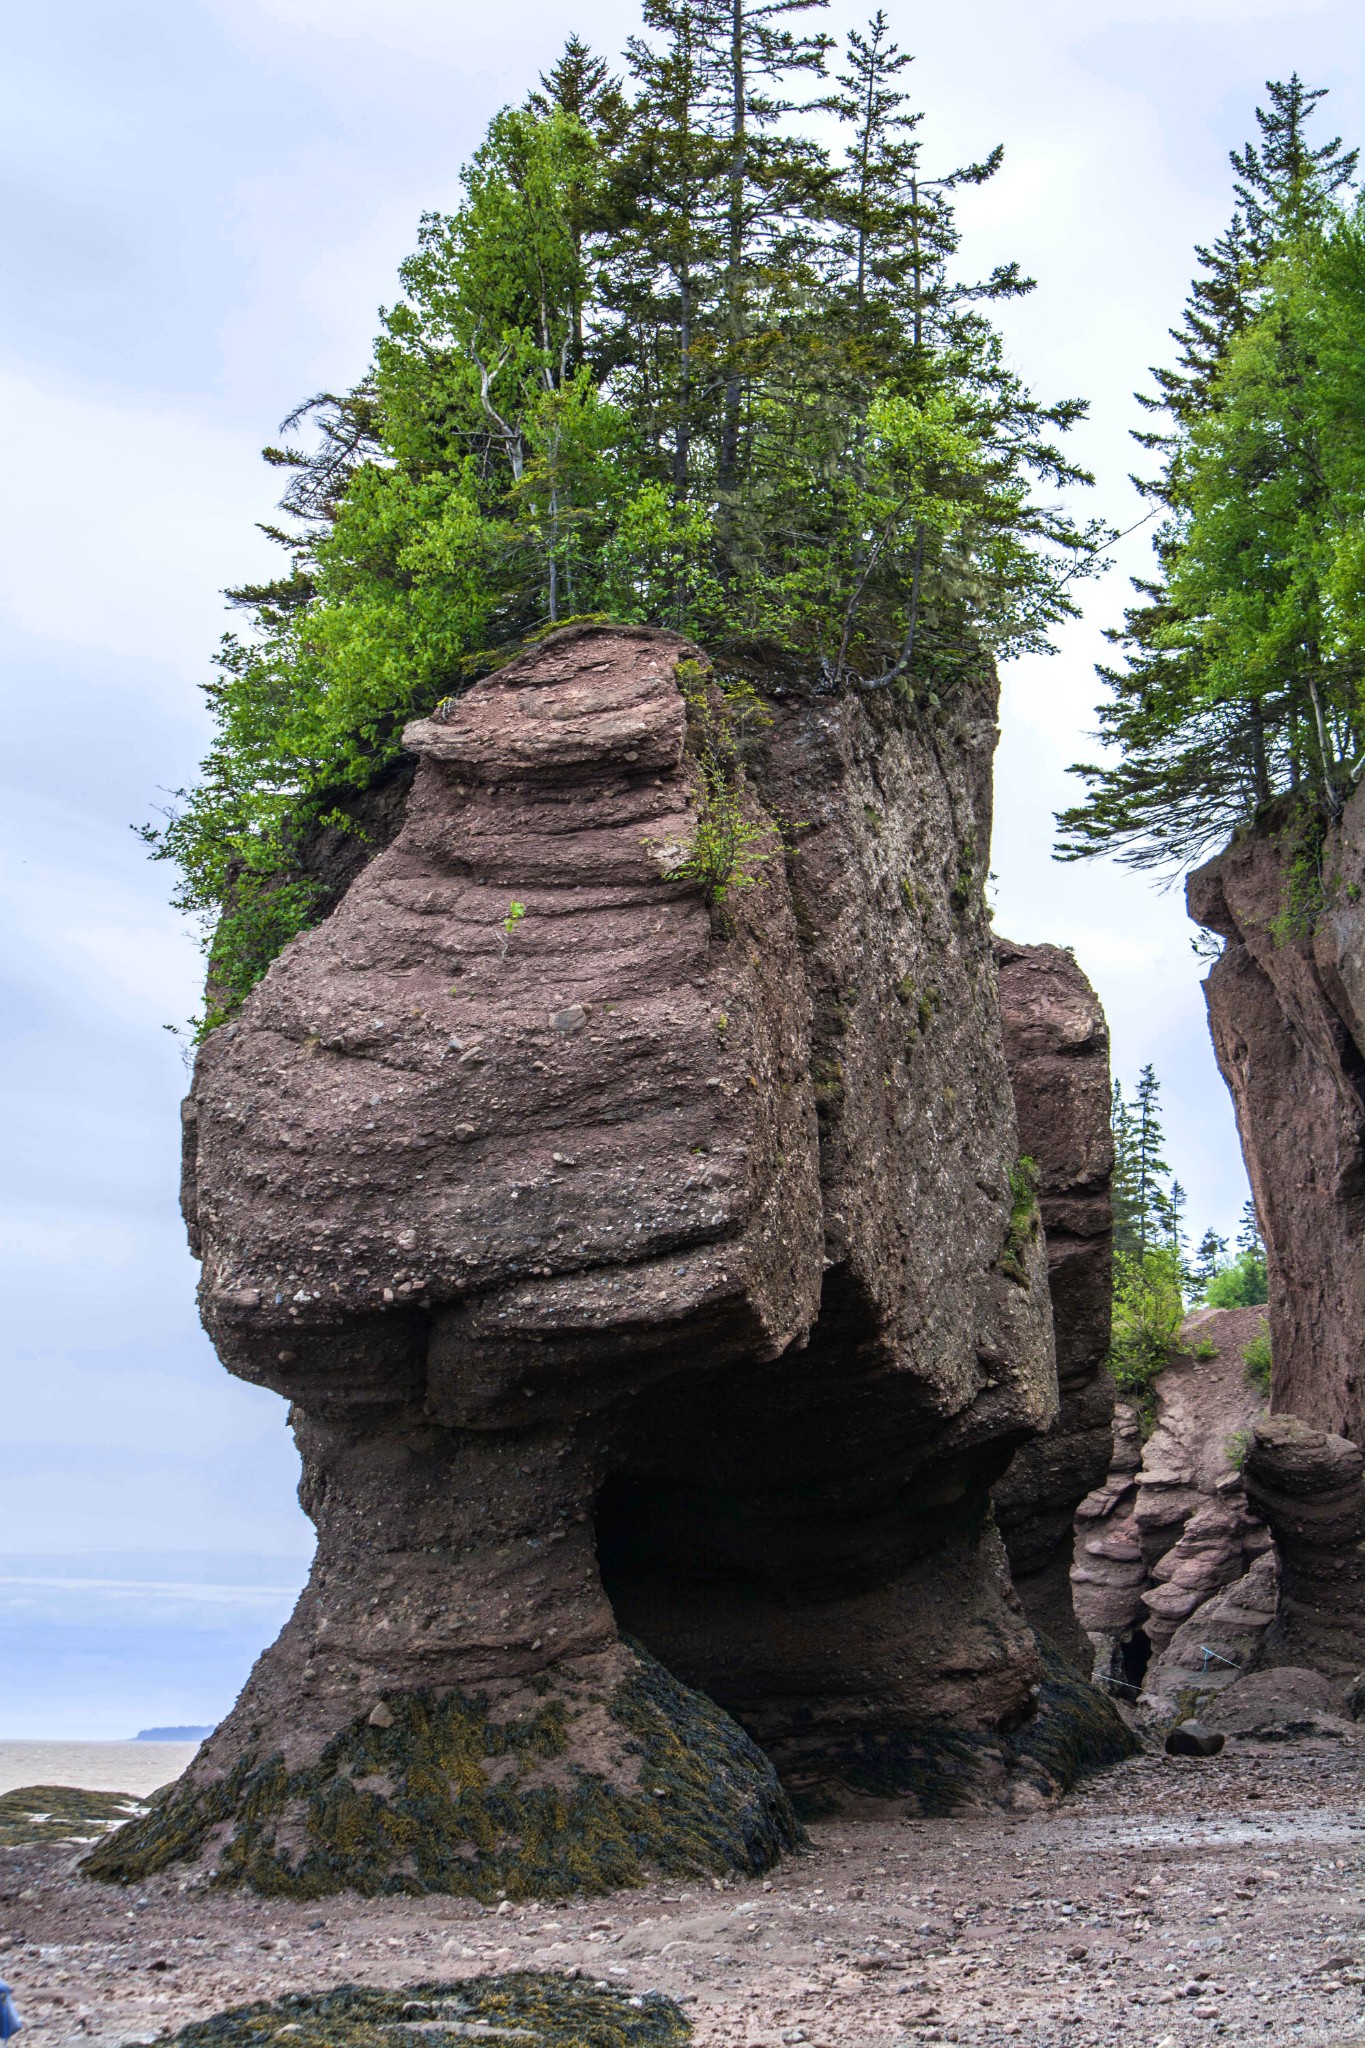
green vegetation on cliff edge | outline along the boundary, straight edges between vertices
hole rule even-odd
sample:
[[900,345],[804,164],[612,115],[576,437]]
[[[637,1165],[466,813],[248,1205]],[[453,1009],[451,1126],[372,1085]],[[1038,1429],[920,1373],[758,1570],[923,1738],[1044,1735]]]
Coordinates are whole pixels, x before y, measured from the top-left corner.
[[[716,655],[737,640],[785,649],[817,689],[891,688],[932,712],[987,654],[1042,648],[1106,537],[1058,509],[1051,494],[1086,477],[1057,446],[1084,404],[1037,402],[1010,367],[987,307],[1032,288],[1012,263],[977,281],[958,277],[954,192],[996,175],[1002,152],[941,173],[922,162],[920,120],[901,88],[906,65],[880,12],[831,65],[831,39],[799,24],[822,0],[647,0],[619,80],[575,38],[527,104],[499,111],[467,169],[459,209],[425,216],[364,374],[351,391],[318,394],[294,411],[266,460],[288,472],[283,525],[266,529],[289,555],[285,574],[229,593],[250,623],[225,639],[209,696],[216,732],[199,781],[148,839],[182,874],[178,902],[213,927],[208,1026],[230,1012],[319,902],[300,855],[315,825],[349,826],[343,804],[399,752],[401,727],[559,621],[582,615],[680,628]],[[844,138],[831,150],[802,127],[816,108]]]
[[1308,130],[1321,93],[1293,78],[1268,84],[1269,108],[1256,110],[1261,140],[1232,155],[1236,203],[1228,232],[1198,254],[1201,270],[1187,301],[1176,368],[1155,370],[1157,394],[1140,402],[1166,417],[1163,428],[1136,437],[1163,458],[1159,476],[1140,486],[1165,515],[1154,542],[1158,568],[1112,638],[1127,665],[1100,670],[1112,696],[1099,710],[1100,736],[1117,759],[1078,768],[1089,795],[1059,818],[1061,858],[1113,852],[1133,866],[1181,868],[1205,856],[1258,816],[1284,836],[1292,875],[1276,934],[1281,940],[1310,930],[1324,893],[1318,858],[1325,825],[1336,816],[1365,759],[1365,203],[1350,192],[1359,156],[1334,137],[1313,148]]

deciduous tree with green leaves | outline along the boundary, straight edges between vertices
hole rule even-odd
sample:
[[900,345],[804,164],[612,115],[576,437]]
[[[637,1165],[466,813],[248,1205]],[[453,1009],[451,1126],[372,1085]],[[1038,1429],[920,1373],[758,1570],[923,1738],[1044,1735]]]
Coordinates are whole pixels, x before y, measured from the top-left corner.
[[[502,109],[470,162],[456,211],[425,216],[364,374],[350,392],[320,394],[293,413],[266,460],[287,470],[284,575],[231,593],[249,624],[226,642],[210,695],[216,734],[199,782],[151,841],[182,870],[180,902],[214,926],[209,1026],[229,1011],[318,904],[302,854],[318,823],[347,824],[349,801],[395,758],[403,724],[571,614],[674,625],[718,653],[739,640],[784,648],[818,690],[897,689],[928,718],[989,655],[1043,646],[1105,538],[1058,511],[1051,494],[1084,478],[1058,445],[1084,406],[1035,400],[1006,361],[988,306],[1031,287],[1009,264],[976,283],[958,277],[953,192],[996,173],[1001,152],[940,176],[928,174],[884,15],[850,37],[834,88],[824,78],[830,39],[804,25],[823,0],[648,0],[621,78],[574,37],[524,106]],[[815,104],[836,115],[848,144],[838,160],[801,123]]]

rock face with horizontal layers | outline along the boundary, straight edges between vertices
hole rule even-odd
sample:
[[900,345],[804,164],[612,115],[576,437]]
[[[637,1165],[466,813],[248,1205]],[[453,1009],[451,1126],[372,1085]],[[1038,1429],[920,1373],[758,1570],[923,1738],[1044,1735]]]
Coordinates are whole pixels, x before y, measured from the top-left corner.
[[1095,1658],[1075,1616],[1070,1583],[1075,1510],[1104,1479],[1110,1465],[1115,1387],[1107,1369],[1112,1303],[1112,1239],[1109,1035],[1099,999],[1070,952],[1051,945],[1026,946],[996,940],[1005,1052],[1017,1113],[1021,1151],[1036,1163],[1039,1207],[1045,1234],[1060,1402],[1058,1418],[1048,1431],[1021,1448],[992,1495],[1014,1582],[1031,1621],[1077,1671],[1088,1677]]
[[1247,1499],[1272,1530],[1281,1565],[1282,1585],[1278,1612],[1264,1642],[1260,1661],[1267,1666],[1303,1667],[1354,1688],[1365,1678],[1365,1458],[1354,1442],[1282,1413],[1257,1423],[1246,1461]]
[[1266,1397],[1247,1372],[1245,1350],[1264,1329],[1264,1309],[1198,1310],[1187,1318],[1170,1365],[1152,1384],[1153,1425],[1144,1442],[1139,1410],[1123,1401],[1115,1412],[1113,1461],[1107,1479],[1077,1509],[1073,1594],[1076,1612],[1093,1646],[1096,1675],[1160,1717],[1185,1695],[1217,1692],[1253,1661],[1276,1609],[1277,1574],[1270,1533],[1247,1499],[1241,1464]]
[[[1214,1047],[1234,1102],[1243,1150],[1265,1239],[1270,1273],[1270,1324],[1274,1361],[1273,1406],[1327,1431],[1365,1442],[1365,970],[1365,788],[1353,795],[1317,853],[1304,854],[1298,832],[1283,810],[1194,873],[1186,886],[1190,916],[1226,941],[1204,984]],[[1301,902],[1305,875],[1326,877],[1327,899],[1320,905]]]
[[1031,1721],[1042,1672],[990,1515],[989,1491],[1013,1452],[1057,1412],[1046,1267],[1036,1213],[1010,1186],[1019,1153],[983,902],[995,705],[987,683],[966,687],[952,715],[778,685],[737,800],[764,837],[752,887],[732,890],[724,919],[674,870],[699,829],[700,775],[676,668],[697,651],[666,632],[580,627],[554,635],[405,734],[418,765],[402,828],[202,1049],[186,1114],[186,1211],[203,1267],[203,1317],[229,1370],[290,1397],[319,1553],[299,1608],[171,1799],[98,1850],[91,1868],[128,1877],[180,1858],[270,1891],[433,1889],[528,1895],[630,1882],[646,1870],[760,1869],[796,1837],[782,1780],[812,1802],[869,1793],[932,1806],[953,1776],[1006,1801],[1061,1770]]

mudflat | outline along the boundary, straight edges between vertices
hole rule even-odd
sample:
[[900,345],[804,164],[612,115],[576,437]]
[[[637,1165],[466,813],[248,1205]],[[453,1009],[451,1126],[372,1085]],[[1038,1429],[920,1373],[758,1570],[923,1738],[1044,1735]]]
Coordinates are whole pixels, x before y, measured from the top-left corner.
[[0,1794],[31,1785],[57,1785],[92,1790],[146,1795],[180,1776],[199,1747],[195,1742],[162,1743],[129,1741],[102,1742],[0,1740]]
[[282,1900],[182,1885],[178,1870],[130,1887],[92,1883],[76,1870],[83,1848],[52,1843],[0,1850],[0,1961],[36,2048],[120,2048],[246,2001],[347,1983],[384,1987],[528,1969],[575,1973],[634,1994],[655,1988],[680,2000],[694,2025],[694,2048],[900,2048],[923,2042],[1011,2048],[1187,2048],[1218,2038],[1235,2048],[1358,2048],[1365,2040],[1365,1821],[1359,1736],[1330,1741],[1233,1742],[1208,1762],[1146,1754],[1097,1774],[1053,1808],[1017,1815],[978,1811],[911,1821],[890,1813],[813,1825],[811,1851],[788,1858],[768,1879],[660,1884],[599,1898],[486,1906],[448,1896]]

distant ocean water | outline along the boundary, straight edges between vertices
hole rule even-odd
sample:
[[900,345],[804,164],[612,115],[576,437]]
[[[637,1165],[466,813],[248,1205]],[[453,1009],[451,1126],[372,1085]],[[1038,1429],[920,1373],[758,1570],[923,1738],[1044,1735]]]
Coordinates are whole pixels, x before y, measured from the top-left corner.
[[[256,1657],[275,1638],[292,1609],[308,1569],[307,1558],[185,1552],[176,1554],[91,1552],[62,1556],[0,1555],[0,1741],[129,1744],[140,1729],[215,1724],[229,1711]],[[181,1769],[196,1745],[143,1743],[138,1750],[184,1752]],[[137,1791],[165,1781],[165,1773],[146,1784],[112,1782],[107,1789]]]
[[0,1739],[0,1794],[26,1786],[51,1785],[147,1795],[179,1776],[197,1751],[196,1743],[132,1743],[13,1741]]

